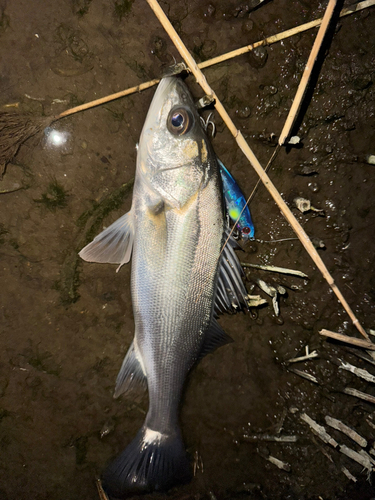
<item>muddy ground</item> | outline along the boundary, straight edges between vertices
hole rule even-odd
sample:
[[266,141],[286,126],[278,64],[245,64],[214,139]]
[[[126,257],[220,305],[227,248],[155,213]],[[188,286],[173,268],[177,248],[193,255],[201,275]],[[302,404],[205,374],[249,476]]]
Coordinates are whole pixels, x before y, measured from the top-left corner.
[[[56,122],[52,127],[66,134],[62,144],[54,146],[48,131],[23,145],[0,183],[1,333],[0,368],[0,500],[90,500],[98,498],[95,481],[107,463],[130,441],[142,423],[147,407],[147,395],[112,399],[116,376],[133,334],[133,319],[129,287],[130,265],[115,274],[115,266],[81,263],[76,253],[91,238],[129,209],[136,157],[136,145],[153,93],[152,89]],[[317,333],[324,328],[354,336],[360,336],[328,286],[291,230],[263,186],[250,204],[258,241],[245,245],[241,261],[257,264],[270,264],[302,270],[309,276],[305,279],[254,270],[247,273],[247,288],[251,290],[253,277],[284,286],[288,293],[280,299],[281,316],[275,317],[269,296],[254,288],[269,304],[255,313],[221,317],[221,323],[235,342],[206,357],[190,375],[180,415],[186,445],[196,465],[193,482],[164,495],[151,495],[144,498],[217,499],[375,499],[371,479],[361,466],[320,440],[299,417],[304,412],[324,426],[326,414],[356,429],[373,446],[375,406],[342,392],[348,386],[375,396],[374,385],[340,368],[339,358],[375,374],[375,367],[337,343],[328,342]],[[338,21],[325,51],[317,81],[297,132],[302,140],[301,147],[280,152],[269,174],[309,235],[317,241],[322,258],[365,329],[375,326],[374,229],[374,167],[365,157],[375,153],[374,89],[375,67],[375,9],[371,8]],[[47,116],[160,76],[178,55],[144,0],[0,1],[0,109]],[[205,70],[205,75],[264,166],[273,152],[316,35],[316,29]],[[322,16],[327,2],[274,0],[249,13],[250,2],[181,0],[161,4],[197,60],[207,59]],[[258,179],[216,113],[217,134],[213,142],[216,151],[248,195]],[[290,371],[286,360],[305,354],[305,345],[320,356],[293,366],[316,377],[316,384]],[[296,195],[309,199],[320,212],[300,213],[292,204]],[[260,434],[298,436],[295,443],[264,442],[258,439]],[[337,441],[357,451],[361,448],[339,431],[328,430]],[[290,471],[281,470],[265,459],[269,454],[290,465]],[[197,98],[203,95],[190,76],[186,81]],[[357,482],[341,471],[346,466]]]

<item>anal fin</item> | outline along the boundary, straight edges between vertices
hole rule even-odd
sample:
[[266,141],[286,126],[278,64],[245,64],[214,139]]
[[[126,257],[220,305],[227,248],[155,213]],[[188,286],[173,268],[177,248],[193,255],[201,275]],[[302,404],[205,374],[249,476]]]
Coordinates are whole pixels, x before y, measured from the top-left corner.
[[131,390],[139,386],[143,387],[144,389],[147,383],[147,379],[141,364],[137,356],[136,349],[133,341],[124,359],[116,381],[116,385],[114,394],[114,398],[118,397],[122,394]]

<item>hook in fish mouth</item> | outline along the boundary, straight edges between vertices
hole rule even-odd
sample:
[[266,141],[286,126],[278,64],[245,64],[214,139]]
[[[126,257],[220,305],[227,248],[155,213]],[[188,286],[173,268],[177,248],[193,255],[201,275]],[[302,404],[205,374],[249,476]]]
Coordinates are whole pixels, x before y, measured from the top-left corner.
[[184,73],[190,73],[190,69],[188,68],[184,62],[181,62],[177,63],[174,57],[174,64],[165,69],[165,70],[162,74],[162,78],[173,76],[179,76],[183,74]]
[[216,131],[216,127],[214,121],[210,119],[213,116],[214,112],[211,112],[208,116],[206,120],[201,116],[200,118],[202,126],[204,129],[207,135],[209,135],[208,128],[211,124],[212,129],[211,138],[215,137]]

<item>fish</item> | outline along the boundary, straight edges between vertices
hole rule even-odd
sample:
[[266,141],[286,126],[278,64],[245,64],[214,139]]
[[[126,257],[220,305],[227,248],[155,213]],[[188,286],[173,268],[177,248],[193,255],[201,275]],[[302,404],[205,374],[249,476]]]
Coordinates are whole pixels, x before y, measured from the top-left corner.
[[131,260],[131,292],[135,326],[135,334],[117,378],[114,397],[118,397],[138,386],[147,386],[149,401],[148,411],[143,425],[131,442],[108,466],[102,474],[102,487],[110,497],[123,498],[134,492],[165,491],[176,485],[188,482],[192,476],[191,465],[182,438],[179,423],[179,404],[188,373],[202,357],[233,340],[223,331],[217,320],[220,313],[247,309],[247,292],[242,280],[242,270],[235,251],[237,243],[230,237],[225,215],[225,205],[219,165],[212,147],[202,126],[192,97],[184,81],[177,77],[168,76],[160,81],[147,114],[141,134],[137,154],[136,170],[131,209],[101,233],[78,254],[82,259],[90,262],[111,263],[121,266]]
[[227,213],[229,217],[236,226],[239,231],[241,236],[244,241],[253,240],[255,233],[255,229],[247,202],[245,197],[234,178],[221,161],[220,159],[217,159],[220,169],[223,185],[223,189]]

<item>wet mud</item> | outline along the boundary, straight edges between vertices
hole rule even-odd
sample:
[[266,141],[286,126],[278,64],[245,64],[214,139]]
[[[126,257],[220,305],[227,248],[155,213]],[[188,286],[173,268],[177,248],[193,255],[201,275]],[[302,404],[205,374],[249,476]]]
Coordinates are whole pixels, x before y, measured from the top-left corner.
[[[147,394],[138,394],[113,400],[115,378],[134,333],[130,291],[130,265],[115,274],[115,266],[82,263],[76,255],[86,242],[130,208],[137,142],[153,93],[151,89],[59,121],[23,145],[0,181],[0,336],[0,499],[5,500],[90,500],[98,498],[95,481],[107,463],[131,441],[142,423],[147,409]],[[199,500],[250,499],[374,499],[374,478],[363,467],[317,437],[300,417],[305,412],[331,434],[338,443],[359,452],[361,446],[324,423],[327,415],[341,420],[368,440],[367,452],[374,446],[375,405],[344,393],[348,386],[375,397],[374,384],[340,368],[341,360],[375,374],[374,366],[343,345],[326,340],[318,334],[322,328],[358,337],[357,331],[265,189],[260,187],[250,206],[258,241],[246,244],[240,261],[256,264],[270,264],[304,271],[309,279],[246,269],[247,289],[269,303],[252,314],[222,315],[220,322],[235,342],[206,357],[189,376],[181,412],[182,431],[196,473],[191,483],[166,494],[147,495],[141,498]],[[365,329],[375,328],[374,228],[374,166],[367,157],[375,154],[375,110],[374,89],[375,9],[371,8],[338,21],[325,48],[313,89],[296,133],[301,139],[300,146],[280,151],[270,170],[271,178],[317,247],[326,265]],[[179,56],[146,3],[139,0],[72,0],[48,2],[0,1],[0,107],[40,117],[57,114],[68,108],[158,77]],[[316,35],[315,29],[205,70],[207,78],[264,166],[272,155]],[[271,0],[251,11],[251,3],[182,1],[161,3],[174,25],[199,62],[322,16],[327,2]],[[218,155],[248,195],[258,178],[216,113],[217,134],[212,143]],[[270,298],[254,284],[257,278],[287,290],[280,298],[280,316],[275,316]],[[293,205],[296,197],[306,198],[320,211],[301,212]],[[291,365],[287,360],[304,355],[306,346],[319,357]],[[296,436],[296,442],[265,441],[264,436]],[[191,76],[186,81],[197,99],[203,95]],[[292,367],[315,377],[315,382],[301,377]],[[286,464],[282,470],[268,459],[272,456]],[[56,142],[54,130],[63,134]]]

